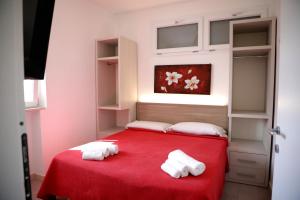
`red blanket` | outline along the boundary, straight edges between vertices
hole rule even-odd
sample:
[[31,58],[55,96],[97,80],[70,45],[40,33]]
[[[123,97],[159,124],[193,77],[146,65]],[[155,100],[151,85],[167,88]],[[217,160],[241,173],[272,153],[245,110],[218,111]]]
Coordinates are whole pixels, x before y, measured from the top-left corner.
[[[50,194],[59,196],[68,197],[72,200],[140,200],[218,200],[221,198],[224,182],[224,177],[227,165],[227,139],[210,136],[192,136],[173,134],[167,134],[150,131],[127,130],[106,138],[110,140],[116,140],[120,150],[119,154],[107,158],[102,161],[89,161],[81,159],[81,152],[76,150],[67,150],[57,155],[53,160],[44,179],[38,195],[39,198],[46,199]],[[206,164],[206,170],[202,175],[195,177],[190,175],[186,177],[178,179],[174,179],[160,169],[161,164],[165,161],[169,152],[176,149],[180,149],[189,155]]]

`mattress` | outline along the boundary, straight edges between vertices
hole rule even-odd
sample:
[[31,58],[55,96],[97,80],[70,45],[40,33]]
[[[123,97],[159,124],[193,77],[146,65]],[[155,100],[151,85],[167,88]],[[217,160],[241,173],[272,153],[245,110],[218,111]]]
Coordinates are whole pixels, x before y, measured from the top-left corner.
[[[102,161],[92,161],[82,160],[80,150],[67,150],[55,156],[52,161],[47,172],[38,194],[39,198],[46,199],[51,195],[67,197],[73,200],[139,200],[137,199],[147,200],[220,200],[224,184],[225,173],[228,165],[227,160],[227,147],[228,143],[226,138],[211,136],[195,136],[171,133],[162,133],[144,130],[129,130],[129,129],[103,139],[104,140],[114,141],[118,145],[120,150],[119,154],[107,158]],[[160,167],[167,157],[169,152],[176,149],[180,149],[189,155],[206,164],[206,169],[204,173],[197,177],[190,175],[186,177],[178,179],[174,179],[162,171]]]

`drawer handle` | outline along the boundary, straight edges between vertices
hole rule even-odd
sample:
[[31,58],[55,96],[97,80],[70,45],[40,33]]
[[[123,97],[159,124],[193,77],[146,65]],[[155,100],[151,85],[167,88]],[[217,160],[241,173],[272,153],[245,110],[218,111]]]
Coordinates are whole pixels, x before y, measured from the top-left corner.
[[238,159],[237,160],[242,163],[252,164],[256,164],[256,161],[252,160]]
[[257,176],[254,175],[242,173],[237,172],[236,174],[239,176],[247,178],[249,178],[253,179]]

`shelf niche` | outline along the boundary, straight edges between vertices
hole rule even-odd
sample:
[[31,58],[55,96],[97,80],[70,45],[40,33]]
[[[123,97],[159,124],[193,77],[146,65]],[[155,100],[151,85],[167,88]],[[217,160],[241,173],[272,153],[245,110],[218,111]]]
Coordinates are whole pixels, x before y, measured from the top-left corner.
[[98,107],[104,106],[117,105],[119,104],[118,99],[118,64],[112,64],[104,62],[100,62],[97,67],[98,67],[97,71],[98,81]]
[[263,137],[267,130],[267,120],[265,119],[242,118],[232,118],[231,131],[231,135],[232,139],[240,139],[249,140],[262,141]]
[[243,57],[233,58],[232,81],[232,113],[245,112],[252,112],[265,113],[266,111],[267,79],[268,69],[268,58],[264,56],[260,57],[254,56],[255,57],[249,56],[251,57]]
[[271,43],[271,36],[270,38],[272,20],[268,21],[264,21],[256,22],[255,21],[247,23],[241,24],[233,24],[233,47],[257,46],[270,45]]
[[109,39],[101,40],[97,41],[97,58],[113,57],[118,56],[118,38],[111,38],[113,39]]
[[129,113],[128,109],[124,110],[98,110],[98,118],[99,116],[98,125],[99,129],[98,130],[99,132],[109,130],[114,129],[118,127],[126,127],[124,126],[128,123],[129,117]]

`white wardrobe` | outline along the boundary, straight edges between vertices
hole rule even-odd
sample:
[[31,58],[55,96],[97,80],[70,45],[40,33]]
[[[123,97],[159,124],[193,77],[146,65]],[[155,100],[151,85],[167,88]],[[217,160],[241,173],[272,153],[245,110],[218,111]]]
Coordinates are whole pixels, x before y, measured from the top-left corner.
[[231,57],[230,80],[229,123],[229,136],[230,140],[229,155],[230,170],[227,176],[227,180],[249,184],[264,186],[268,186],[271,151],[271,137],[268,131],[272,128],[273,116],[274,88],[275,64],[275,36],[276,20],[273,18],[260,18],[254,19],[235,21],[230,22],[230,39]]

